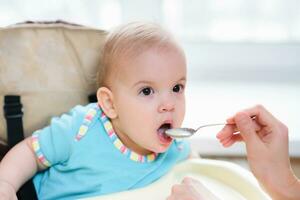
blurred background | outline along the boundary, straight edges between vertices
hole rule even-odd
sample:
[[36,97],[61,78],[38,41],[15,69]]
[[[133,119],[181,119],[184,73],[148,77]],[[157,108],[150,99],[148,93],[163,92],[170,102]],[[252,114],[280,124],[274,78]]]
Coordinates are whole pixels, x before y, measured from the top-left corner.
[[[262,104],[289,127],[290,135],[290,154],[294,162],[299,164],[300,150],[300,35],[300,0],[177,0],[81,0],[50,0],[46,1],[34,0],[23,1],[19,0],[0,0],[0,26],[3,27],[23,21],[61,20],[107,30],[117,25],[131,21],[144,20],[156,22],[168,29],[174,34],[185,49],[188,63],[187,112],[183,126],[196,127],[203,124],[223,122],[237,111],[256,104]],[[190,139],[193,146],[203,157],[230,158],[242,161],[246,153],[243,144],[239,144],[227,149],[222,148],[215,138],[216,132],[222,127],[212,130],[205,130]]]

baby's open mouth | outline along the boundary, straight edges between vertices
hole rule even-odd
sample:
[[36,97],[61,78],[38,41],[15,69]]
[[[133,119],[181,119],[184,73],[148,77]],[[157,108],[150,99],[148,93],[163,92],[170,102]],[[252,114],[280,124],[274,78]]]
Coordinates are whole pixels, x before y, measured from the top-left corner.
[[172,141],[172,138],[165,134],[165,131],[168,129],[172,128],[172,125],[169,123],[165,123],[163,124],[158,128],[157,132],[160,140],[165,143],[170,143],[168,142]]

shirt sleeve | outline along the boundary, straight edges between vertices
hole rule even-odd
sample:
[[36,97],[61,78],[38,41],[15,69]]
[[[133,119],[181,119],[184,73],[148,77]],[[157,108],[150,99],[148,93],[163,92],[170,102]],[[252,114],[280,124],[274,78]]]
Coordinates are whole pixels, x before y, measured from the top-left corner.
[[67,114],[64,114],[60,117],[52,118],[50,125],[40,130],[34,132],[32,136],[32,145],[39,162],[47,167],[52,166],[56,164],[67,162],[71,154],[72,150],[72,144],[74,140],[76,133],[76,122],[81,119],[77,119],[81,117],[80,116],[76,107]]

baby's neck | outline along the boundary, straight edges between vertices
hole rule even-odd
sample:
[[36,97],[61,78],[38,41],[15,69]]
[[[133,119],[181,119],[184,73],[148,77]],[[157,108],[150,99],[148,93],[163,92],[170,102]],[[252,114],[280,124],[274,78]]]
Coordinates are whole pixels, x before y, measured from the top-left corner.
[[132,140],[128,137],[128,135],[124,133],[113,126],[114,128],[114,130],[116,134],[123,144],[128,148],[138,154],[143,155],[149,155],[149,154],[153,153],[153,152],[146,149],[137,144]]

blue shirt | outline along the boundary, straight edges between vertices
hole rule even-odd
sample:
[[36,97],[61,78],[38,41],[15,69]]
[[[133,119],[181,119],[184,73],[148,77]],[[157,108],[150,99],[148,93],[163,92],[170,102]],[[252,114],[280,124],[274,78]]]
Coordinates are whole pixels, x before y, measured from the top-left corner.
[[125,149],[117,148],[120,144],[120,141],[115,134],[110,134],[107,128],[110,123],[97,104],[90,104],[86,106],[77,106],[68,113],[63,115],[59,118],[53,118],[49,126],[35,132],[32,137],[32,144],[39,161],[50,168],[35,175],[33,180],[37,193],[39,199],[74,199],[99,195],[128,190],[145,186],[153,182],[165,174],[178,162],[188,157],[190,150],[189,145],[185,142],[174,141],[166,152],[158,154],[154,160],[149,157],[140,158],[129,149]]

